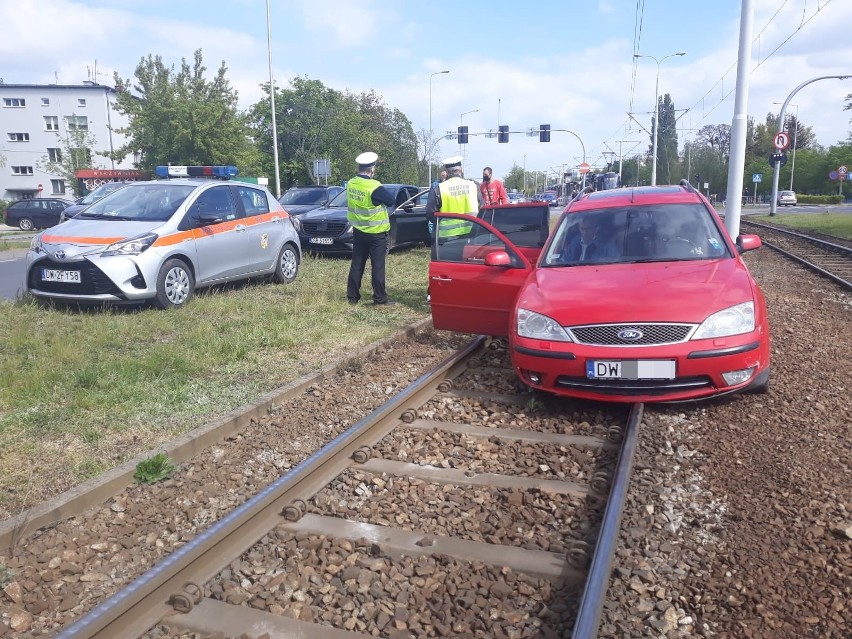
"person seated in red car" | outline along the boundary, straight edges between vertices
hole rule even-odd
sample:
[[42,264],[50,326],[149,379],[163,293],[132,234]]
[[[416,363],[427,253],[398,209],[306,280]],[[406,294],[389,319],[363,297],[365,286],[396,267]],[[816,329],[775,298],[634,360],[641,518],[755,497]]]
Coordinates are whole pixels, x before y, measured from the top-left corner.
[[567,262],[602,262],[618,256],[618,252],[611,236],[606,230],[598,216],[592,215],[583,215],[577,224],[579,234],[573,236],[567,245],[563,259]]

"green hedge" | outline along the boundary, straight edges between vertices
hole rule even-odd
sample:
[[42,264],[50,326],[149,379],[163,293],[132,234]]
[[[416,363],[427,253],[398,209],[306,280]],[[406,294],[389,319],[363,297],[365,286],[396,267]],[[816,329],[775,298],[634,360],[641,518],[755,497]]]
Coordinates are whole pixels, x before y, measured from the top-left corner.
[[843,195],[815,195],[797,194],[797,200],[799,204],[839,204],[843,202]]
[[5,213],[7,208],[9,204],[7,201],[0,199],[0,223],[5,224]]

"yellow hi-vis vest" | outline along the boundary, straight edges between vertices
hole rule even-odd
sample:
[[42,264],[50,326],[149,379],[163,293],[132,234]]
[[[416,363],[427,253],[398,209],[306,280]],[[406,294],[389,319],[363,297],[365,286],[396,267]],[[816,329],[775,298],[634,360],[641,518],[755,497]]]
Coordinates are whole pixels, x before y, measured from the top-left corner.
[[383,205],[374,205],[370,196],[381,184],[378,180],[356,176],[347,181],[347,219],[354,228],[366,233],[382,233],[390,231],[390,223],[387,208]]
[[[455,176],[442,182],[438,186],[441,198],[441,212],[476,215],[479,209],[478,200],[478,188],[474,181]],[[472,225],[468,223],[453,219],[454,220],[442,220],[438,229],[438,238],[444,238],[465,235],[469,233]]]

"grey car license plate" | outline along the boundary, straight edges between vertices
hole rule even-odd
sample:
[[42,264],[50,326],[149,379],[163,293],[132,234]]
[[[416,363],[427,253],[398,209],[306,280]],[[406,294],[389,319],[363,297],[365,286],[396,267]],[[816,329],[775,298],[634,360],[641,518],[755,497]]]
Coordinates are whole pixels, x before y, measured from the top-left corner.
[[80,283],[81,283],[81,272],[77,271],[54,269],[41,269],[42,281],[47,282]]
[[323,237],[317,238],[310,238],[310,243],[319,244],[324,244],[328,245],[333,244],[333,238]]

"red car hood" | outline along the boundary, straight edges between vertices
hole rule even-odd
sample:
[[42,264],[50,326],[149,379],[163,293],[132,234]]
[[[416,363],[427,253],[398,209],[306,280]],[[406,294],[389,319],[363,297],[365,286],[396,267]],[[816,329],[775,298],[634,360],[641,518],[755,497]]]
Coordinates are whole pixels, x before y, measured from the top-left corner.
[[751,276],[739,259],[715,260],[536,268],[518,296],[518,306],[546,315],[565,326],[594,323],[647,322],[677,322],[700,323],[714,312],[754,299]]

